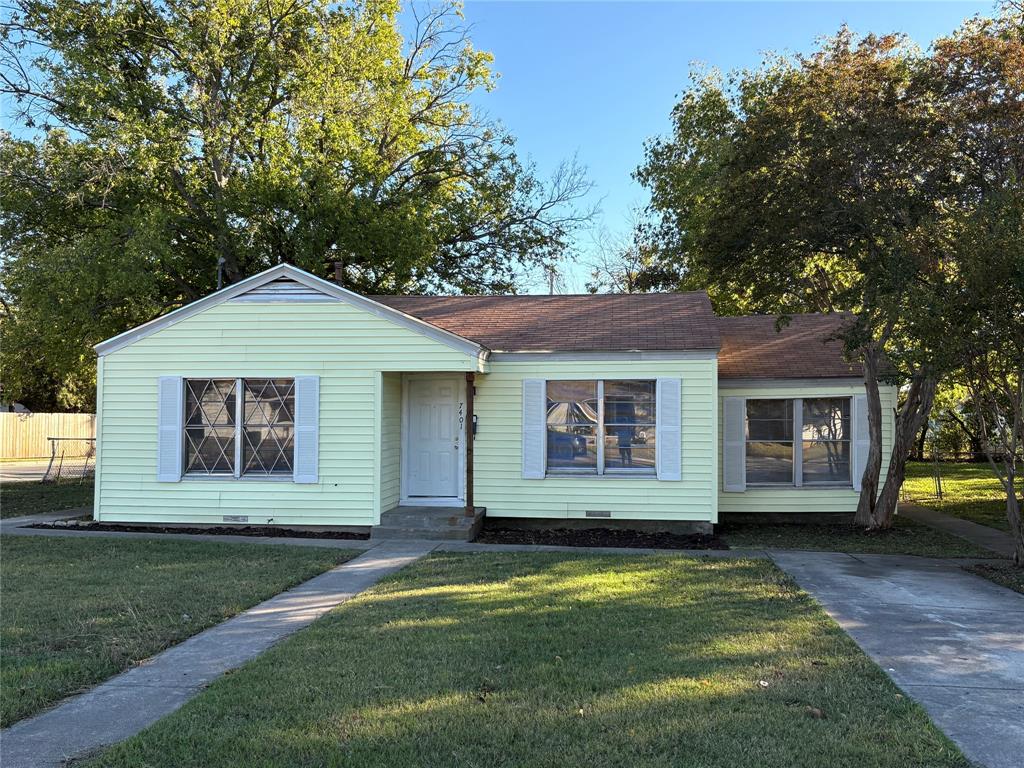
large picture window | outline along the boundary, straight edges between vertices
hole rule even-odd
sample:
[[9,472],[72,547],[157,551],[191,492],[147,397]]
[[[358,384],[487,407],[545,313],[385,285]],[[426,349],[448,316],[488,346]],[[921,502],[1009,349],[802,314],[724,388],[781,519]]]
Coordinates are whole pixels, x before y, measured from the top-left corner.
[[276,378],[254,379],[185,379],[185,407],[184,430],[185,474],[195,476],[292,476],[294,460],[294,379]]
[[851,484],[850,449],[850,398],[836,398],[770,399],[747,399],[746,404],[746,480],[748,484],[797,485]]
[[554,381],[547,381],[547,471],[553,473],[613,474],[618,473],[654,474],[656,435],[655,412],[655,380],[596,380]]

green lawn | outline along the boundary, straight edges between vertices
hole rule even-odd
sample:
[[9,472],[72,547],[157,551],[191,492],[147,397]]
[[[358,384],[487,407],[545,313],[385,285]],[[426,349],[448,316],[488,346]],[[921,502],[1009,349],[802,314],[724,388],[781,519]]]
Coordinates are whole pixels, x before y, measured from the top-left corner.
[[951,534],[897,516],[894,527],[887,531],[867,533],[861,528],[846,524],[814,524],[795,522],[791,524],[760,522],[726,523],[716,529],[732,548],[747,548],[792,549],[877,554],[904,554],[928,557],[962,557],[995,558],[995,554]]
[[466,554],[442,553],[406,568],[234,673],[218,681],[182,709],[132,739],[94,758],[88,766],[321,767],[483,766],[487,768],[530,766],[757,768],[884,768],[969,766],[959,752],[814,603],[768,561],[538,554]]
[[939,463],[943,492],[943,500],[935,499],[934,468],[930,462],[908,462],[904,491],[915,503],[984,525],[1008,531],[1005,506],[1005,494],[989,464]]
[[36,481],[3,482],[0,486],[0,518],[7,518],[58,511],[78,507],[92,507],[93,501],[94,484],[91,479],[85,482],[71,481],[63,481],[59,483],[43,483]]
[[332,549],[209,543],[127,540],[9,537],[0,538],[0,577],[3,591],[0,618],[0,724],[5,726],[97,682],[254,604],[354,556],[355,552]]

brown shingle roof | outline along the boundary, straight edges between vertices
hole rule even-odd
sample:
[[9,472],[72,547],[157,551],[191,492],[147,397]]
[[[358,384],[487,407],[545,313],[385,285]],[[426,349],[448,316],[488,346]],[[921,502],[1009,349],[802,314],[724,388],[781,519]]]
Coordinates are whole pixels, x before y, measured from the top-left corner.
[[550,296],[373,296],[374,300],[476,342],[495,352],[556,352],[717,349],[720,343],[718,326],[706,292],[659,294],[597,294]]
[[762,315],[718,318],[722,341],[718,364],[719,378],[824,378],[862,376],[861,364],[852,364],[844,361],[841,341],[828,339],[839,327],[846,316],[841,314],[807,314],[793,316],[789,325],[776,332],[776,315]]

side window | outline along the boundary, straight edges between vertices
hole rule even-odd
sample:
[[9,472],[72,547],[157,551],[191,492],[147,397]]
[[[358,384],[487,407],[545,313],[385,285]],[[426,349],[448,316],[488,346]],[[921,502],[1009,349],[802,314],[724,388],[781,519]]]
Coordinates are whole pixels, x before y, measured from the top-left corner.
[[245,379],[244,384],[244,440],[242,446],[243,474],[290,475],[293,471],[294,456],[295,404],[295,388],[294,379]]
[[237,411],[236,407],[237,379],[185,379],[184,384],[185,392],[184,403],[185,411],[184,426],[185,474],[198,475],[220,475],[233,476],[236,470],[235,453]]
[[184,472],[186,476],[222,476],[226,477],[292,475],[294,469],[295,418],[295,379],[184,379],[184,419],[183,424]]
[[597,381],[547,381],[547,470],[597,473],[597,445],[598,411]]
[[606,470],[627,470],[653,473],[655,469],[656,435],[655,380],[625,381],[604,381],[604,466]]
[[747,410],[746,443],[746,479],[749,484],[792,484],[794,457],[793,432],[793,401],[778,399],[748,399],[746,405]]
[[851,479],[851,429],[850,425],[851,403],[849,398],[816,398],[803,400],[802,427],[802,475],[804,484],[827,483],[848,483]]
[[747,484],[792,485],[812,485],[847,484],[851,482],[851,399],[847,397],[829,398],[779,399],[748,399],[746,403],[745,462]]

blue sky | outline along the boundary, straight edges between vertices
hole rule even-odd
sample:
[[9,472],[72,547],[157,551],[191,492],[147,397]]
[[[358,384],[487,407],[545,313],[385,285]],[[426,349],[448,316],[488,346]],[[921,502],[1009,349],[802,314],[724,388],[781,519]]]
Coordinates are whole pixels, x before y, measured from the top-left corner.
[[[949,33],[972,14],[994,14],[995,0],[980,2],[666,2],[506,0],[465,0],[464,12],[474,46],[493,53],[499,78],[496,90],[474,96],[477,106],[505,124],[518,141],[520,155],[535,162],[540,176],[547,177],[563,160],[575,156],[586,168],[595,188],[583,206],[599,206],[600,212],[592,229],[580,234],[575,250],[577,262],[567,264],[564,290],[583,291],[596,229],[627,233],[629,212],[647,203],[646,191],[632,180],[631,173],[643,159],[644,140],[668,132],[670,111],[697,63],[725,71],[759,65],[765,51],[806,52],[813,49],[817,38],[834,33],[844,22],[858,33],[903,31],[925,49],[934,38]],[[0,114],[0,125],[11,128],[6,114]],[[530,286],[533,291],[544,288],[539,282]]]
[[[765,50],[803,52],[813,49],[816,38],[834,33],[845,21],[857,33],[900,31],[925,48],[935,38],[953,31],[965,17],[993,13],[994,2],[819,2],[564,2],[467,0],[464,11],[475,47],[495,54],[495,68],[501,75],[497,89],[476,99],[490,115],[501,120],[518,139],[519,152],[534,159],[541,174],[549,174],[563,159],[575,155],[587,167],[595,188],[591,202],[601,204],[600,222],[611,231],[624,231],[629,210],[646,202],[645,192],[629,176],[643,158],[643,140],[669,130],[669,114],[696,61],[725,71],[758,65]],[[588,270],[581,264],[570,266],[566,289],[581,290]],[[584,234],[578,245],[584,262],[591,240]]]

